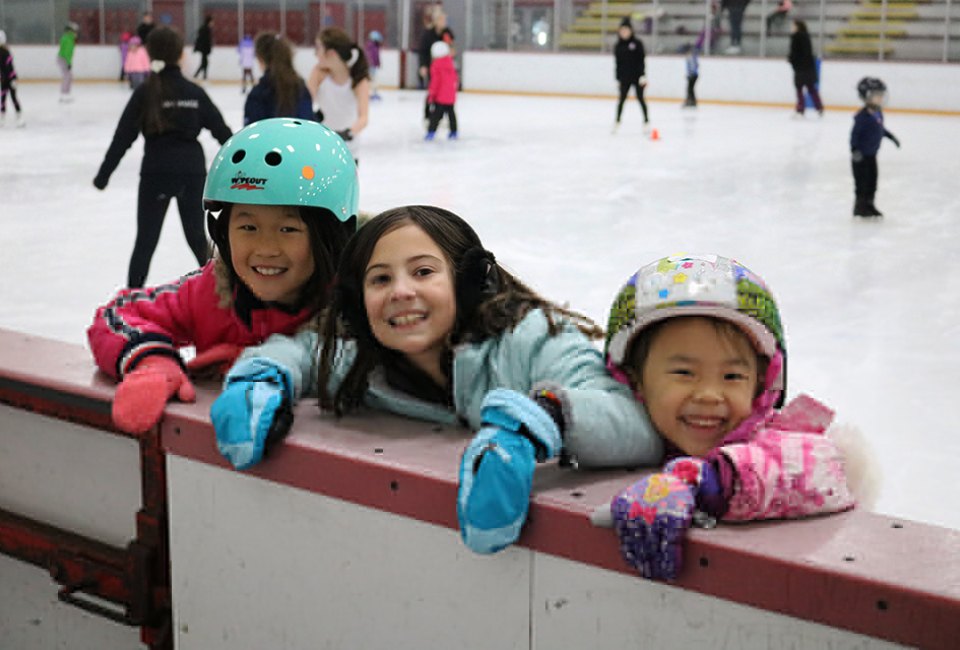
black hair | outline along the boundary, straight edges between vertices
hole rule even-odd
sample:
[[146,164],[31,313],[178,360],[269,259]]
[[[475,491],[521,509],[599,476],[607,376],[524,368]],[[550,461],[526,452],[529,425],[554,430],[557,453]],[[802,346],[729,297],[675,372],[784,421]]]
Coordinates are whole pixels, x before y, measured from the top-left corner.
[[[343,223],[327,208],[297,206],[299,214],[307,227],[314,264],[314,272],[302,288],[299,299],[293,307],[298,310],[307,307],[314,311],[322,310],[329,301],[337,268],[343,251],[356,226],[355,217]],[[219,256],[228,273],[228,288],[232,294],[244,290],[248,291],[233,266],[229,241],[229,221],[233,203],[218,203],[209,206],[211,210],[208,214],[208,228]],[[212,213],[217,210],[221,211],[218,217]]]
[[[454,275],[457,314],[453,329],[448,338],[448,348],[460,342],[479,342],[512,330],[532,309],[542,309],[547,317],[551,336],[560,333],[562,321],[571,322],[590,338],[601,339],[604,332],[589,318],[543,298],[496,262],[493,254],[485,250],[476,232],[458,215],[438,207],[414,205],[388,210],[371,219],[351,238],[342,254],[337,276],[337,283],[322,329],[322,341],[318,381],[321,408],[341,414],[359,406],[367,387],[369,374],[377,366],[409,373],[405,357],[386,348],[374,338],[364,306],[363,280],[375,247],[383,236],[405,225],[412,224],[422,229],[446,255]],[[339,344],[343,338],[356,341],[356,358],[334,395],[327,388],[334,373]]]
[[741,327],[726,319],[700,314],[692,314],[659,320],[644,328],[628,343],[624,359],[623,368],[636,389],[641,385],[644,368],[654,341],[660,332],[667,323],[675,322],[680,319],[703,318],[711,323],[720,337],[733,341],[743,337],[754,354],[757,364],[757,384],[754,394],[754,398],[760,395],[766,387],[764,384],[770,360],[766,355],[759,352],[752,339]]

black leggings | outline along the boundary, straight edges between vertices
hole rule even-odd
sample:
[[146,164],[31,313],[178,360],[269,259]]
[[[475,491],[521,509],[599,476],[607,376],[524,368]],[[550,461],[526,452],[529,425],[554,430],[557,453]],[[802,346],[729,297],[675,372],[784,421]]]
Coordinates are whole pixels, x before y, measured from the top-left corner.
[[172,198],[176,198],[185,237],[198,262],[202,266],[209,258],[208,244],[205,233],[202,199],[205,176],[201,174],[147,174],[141,176],[138,199],[137,220],[137,234],[128,272],[128,286],[134,288],[143,287],[161,232],[166,213]]
[[12,101],[15,109],[18,114],[21,110],[21,107],[17,97],[16,87],[10,86],[4,86],[0,91],[0,111],[6,113],[6,102],[8,93]]
[[635,90],[636,95],[641,107],[644,117],[644,123],[648,122],[648,110],[644,98],[644,89],[638,81],[629,82],[619,81],[619,97],[616,115],[616,121],[619,123],[621,119],[622,110],[631,85]]
[[438,104],[434,104],[434,108],[429,117],[428,132],[433,133],[435,132],[443,116],[447,115],[448,119],[449,129],[451,133],[457,133],[457,120],[454,108],[454,105]]
[[698,79],[698,74],[692,74],[687,76],[687,86],[686,99],[687,103],[695,106],[697,102],[695,94],[695,86]]
[[877,188],[878,172],[877,160],[876,155],[864,155],[861,161],[852,163],[852,168],[855,184],[855,193],[857,197],[873,202]]
[[208,54],[204,53],[201,53],[201,61],[196,71],[193,76],[196,78],[200,75],[201,71],[203,74],[203,79],[206,80],[207,78],[208,62]]

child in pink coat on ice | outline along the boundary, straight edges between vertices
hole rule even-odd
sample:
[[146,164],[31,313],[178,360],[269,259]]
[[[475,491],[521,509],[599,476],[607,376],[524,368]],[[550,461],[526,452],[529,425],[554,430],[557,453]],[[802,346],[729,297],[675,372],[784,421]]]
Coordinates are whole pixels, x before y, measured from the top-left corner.
[[429,141],[434,139],[437,127],[445,114],[448,118],[449,130],[448,138],[452,140],[457,139],[458,133],[457,121],[454,107],[458,84],[458,75],[451,54],[450,47],[445,41],[437,41],[431,47],[432,62],[430,68],[430,80],[428,90],[428,105],[432,107],[429,118],[428,129],[425,140]]
[[150,65],[151,65],[149,55],[145,46],[141,43],[141,39],[137,36],[134,36],[129,39],[128,50],[124,62],[124,69],[131,89],[135,89],[141,85],[149,75],[151,70]]

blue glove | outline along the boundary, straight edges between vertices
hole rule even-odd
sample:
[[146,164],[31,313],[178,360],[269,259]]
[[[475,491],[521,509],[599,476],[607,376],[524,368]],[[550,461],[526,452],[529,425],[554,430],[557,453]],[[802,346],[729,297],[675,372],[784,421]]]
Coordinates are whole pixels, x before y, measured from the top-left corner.
[[481,414],[484,425],[467,447],[461,460],[457,508],[461,536],[465,544],[475,552],[485,554],[493,553],[515,542],[526,519],[535,465],[557,455],[561,447],[561,437],[557,425],[547,412],[528,397],[509,389],[494,389],[484,398]]
[[641,479],[618,494],[611,503],[614,527],[620,540],[621,552],[626,562],[635,568],[643,577],[664,580],[674,580],[678,575],[683,565],[683,542],[694,517],[700,492],[705,496],[704,506],[712,507],[722,491],[719,477],[711,462],[693,458],[681,458],[668,464],[664,472],[651,475]]
[[211,418],[215,427],[218,450],[238,469],[246,469],[260,461],[268,445],[286,435],[292,423],[291,399],[293,382],[290,372],[266,359],[252,358],[241,361],[233,367],[226,377],[224,391],[211,406]]

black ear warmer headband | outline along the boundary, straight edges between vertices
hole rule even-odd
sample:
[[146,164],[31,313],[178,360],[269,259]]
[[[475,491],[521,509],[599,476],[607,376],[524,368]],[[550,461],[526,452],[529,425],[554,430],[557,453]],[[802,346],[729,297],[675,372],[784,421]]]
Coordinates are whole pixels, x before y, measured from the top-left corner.
[[[497,294],[500,289],[500,280],[495,258],[492,252],[479,247],[473,247],[464,254],[455,279],[455,292],[458,314],[458,325],[470,320],[481,303]],[[363,291],[350,280],[338,278],[335,291],[341,317],[347,328],[348,334],[358,338],[372,339],[372,334],[362,300]],[[357,296],[361,296],[360,301],[355,300]]]
[[480,247],[473,247],[466,251],[459,267],[455,283],[458,312],[458,322],[462,324],[472,317],[479,305],[496,294],[500,289],[500,280],[494,253]]

